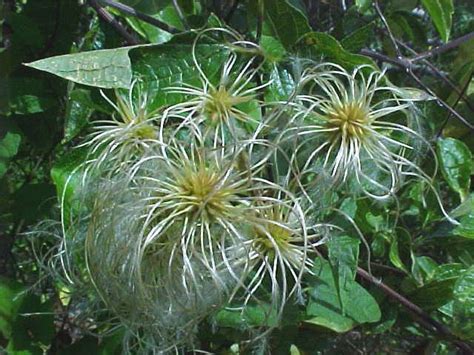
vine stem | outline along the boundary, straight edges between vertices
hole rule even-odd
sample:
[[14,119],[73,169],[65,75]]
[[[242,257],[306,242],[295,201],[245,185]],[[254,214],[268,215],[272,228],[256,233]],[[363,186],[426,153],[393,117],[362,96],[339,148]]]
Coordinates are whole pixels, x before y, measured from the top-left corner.
[[400,304],[408,311],[418,319],[419,324],[445,338],[452,341],[464,354],[473,354],[473,349],[467,344],[456,337],[446,326],[434,319],[422,309],[394,290],[380,280],[376,278],[363,269],[359,267],[357,269],[357,275],[363,279],[373,284],[382,290],[386,295]]

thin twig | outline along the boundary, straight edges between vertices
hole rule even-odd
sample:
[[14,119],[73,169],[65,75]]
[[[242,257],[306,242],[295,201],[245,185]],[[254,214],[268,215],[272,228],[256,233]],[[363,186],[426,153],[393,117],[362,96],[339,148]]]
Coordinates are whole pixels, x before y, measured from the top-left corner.
[[[403,56],[398,45],[403,42],[396,39],[391,31],[389,26],[380,8],[377,0],[374,2],[374,6],[380,18],[381,19],[397,53],[398,60],[396,62],[393,58],[387,57],[381,54],[378,54],[379,59],[384,60],[383,57],[390,58],[390,62],[404,68],[407,73],[411,76],[414,81],[428,93],[434,97],[438,104],[446,108],[450,112],[458,119],[471,129],[474,130],[474,126],[469,122],[461,115],[450,106],[443,100],[431,89],[425,84],[422,81],[413,71],[413,67],[412,63],[410,59]],[[409,48],[410,50],[414,52],[414,50],[405,45],[404,46]],[[433,66],[438,72],[438,70]]]
[[[458,96],[452,107],[455,109],[467,90],[470,85],[472,79],[474,74],[474,72],[472,72],[469,78],[466,82],[461,92]],[[444,129],[451,118],[453,113],[449,112],[448,115],[441,126],[437,134],[438,139],[440,137],[443,130]]]
[[128,15],[133,16],[141,20],[161,29],[173,34],[180,33],[181,31],[153,17],[138,11],[131,7],[115,1],[109,0],[99,0],[103,5],[109,6],[118,10]]
[[410,70],[409,73],[411,76],[415,81],[420,86],[428,93],[434,97],[434,98],[437,102],[439,104],[445,108],[451,113],[459,120],[472,130],[474,130],[474,125],[469,122],[461,115],[448,104],[438,96],[436,94],[434,91],[430,89],[427,85],[423,83],[419,77],[417,76]]
[[[425,58],[426,59],[422,59],[422,63],[432,70],[426,72],[427,73],[440,79],[445,83],[452,89],[457,93],[460,94],[461,90],[456,86],[450,78]],[[381,55],[375,52],[365,52],[367,56],[384,61],[397,65],[402,64],[402,62],[398,61],[394,61],[393,58]],[[407,50],[414,56],[413,58],[417,57],[418,53],[409,46],[402,41],[394,37],[393,37],[397,46],[401,46]],[[466,103],[471,111],[474,112],[474,106],[470,102],[465,94],[462,98]],[[407,58],[402,56],[403,63],[407,63],[414,64],[411,58]],[[379,29],[385,33],[390,33],[386,28]],[[361,18],[366,24],[370,23]],[[414,65],[411,67],[415,68],[417,66]],[[448,46],[449,49],[454,47]]]
[[[461,95],[461,90],[453,83],[451,79],[442,73],[438,68],[425,58],[426,59],[422,59],[422,63],[430,68],[433,72],[430,72],[447,84],[451,88],[459,95]],[[397,42],[412,54],[416,56],[417,52],[400,40],[396,39]],[[471,104],[470,101],[466,95],[462,95],[462,98],[465,102],[471,111],[474,112],[474,108]],[[406,59],[406,62],[413,63],[413,59]]]
[[434,331],[443,337],[450,340],[462,351],[467,354],[472,354],[473,352],[469,345],[460,340],[443,324],[434,319],[422,309],[394,290],[370,274],[359,266],[357,269],[357,274],[362,278],[378,287],[388,296],[399,303],[419,320],[419,323],[429,330]]
[[377,0],[374,1],[374,6],[376,11],[383,23],[386,29],[388,34],[397,54],[398,58],[403,58],[403,56],[401,52],[397,42],[392,32],[391,31],[387,21],[382,12],[380,8],[379,3]]
[[447,51],[457,47],[467,41],[471,39],[474,39],[474,32],[471,32],[467,34],[449,42],[445,44],[432,49],[423,53],[421,53],[412,58],[411,61],[417,61],[428,58],[433,56]]
[[190,30],[188,29],[190,28],[185,16],[180,6],[179,5],[177,0],[172,0],[173,5],[178,16],[179,17],[181,22],[186,30]]
[[99,4],[97,0],[89,0],[90,5],[97,13],[102,19],[108,23],[126,40],[129,45],[134,45],[139,44],[139,41],[127,31],[125,27],[119,22],[105,9]]
[[362,49],[361,51],[360,49],[360,54],[385,62],[398,66],[404,69],[411,68],[412,64],[408,61],[403,58],[393,58],[383,54],[367,49]]

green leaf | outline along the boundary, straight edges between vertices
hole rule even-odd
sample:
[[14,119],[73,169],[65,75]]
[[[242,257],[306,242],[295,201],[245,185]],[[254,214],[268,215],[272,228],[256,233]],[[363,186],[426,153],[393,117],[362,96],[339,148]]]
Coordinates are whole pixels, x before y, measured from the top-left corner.
[[[156,44],[166,43],[173,38],[172,34],[157,27],[147,23],[135,17],[127,17],[126,19],[130,26],[149,42]],[[169,5],[159,10],[155,8],[155,12],[147,12],[153,17],[159,19],[159,20],[180,30],[184,30],[182,22],[177,13],[173,5]]]
[[278,62],[282,60],[286,54],[286,51],[283,45],[276,39],[274,37],[263,35],[260,41],[260,46],[262,47],[265,58],[270,62]]
[[454,191],[458,192],[462,201],[467,197],[470,187],[470,177],[472,169],[472,154],[468,147],[462,142],[453,138],[448,138],[444,139],[440,139],[437,144],[438,154],[440,160],[442,173],[449,185]]
[[[24,220],[27,224],[32,223],[42,218],[47,217],[50,210],[55,201],[54,199],[55,193],[54,185],[47,183],[26,183],[13,194],[13,202],[11,210],[14,215],[14,220],[19,221]],[[25,208],[26,204],[30,206],[29,208]]]
[[458,207],[451,212],[452,216],[457,219],[460,224],[449,230],[448,233],[452,235],[460,236],[465,238],[474,239],[474,195],[472,192]]
[[129,88],[131,83],[132,75],[131,62],[129,56],[129,51],[135,48],[148,45],[139,45],[119,48],[115,49],[108,49],[57,56],[36,61],[24,65],[40,70],[48,72],[80,84],[104,88]]
[[428,278],[427,283],[410,294],[410,300],[424,309],[429,310],[435,310],[449,302],[452,298],[453,294],[453,288],[456,281],[464,270],[463,265],[454,263],[452,264],[446,264],[440,265],[432,271],[432,275],[431,279]]
[[0,102],[6,102],[0,109],[0,112],[6,115],[13,114],[21,115],[32,114],[42,112],[54,106],[56,102],[52,95],[51,89],[46,85],[44,81],[35,78],[27,77],[18,77],[8,80],[8,90],[0,90]]
[[[328,242],[329,261],[334,274],[336,287],[339,295],[341,294],[340,290],[345,288],[346,284],[354,281],[358,262],[360,239],[344,235],[331,238]],[[345,305],[341,295],[340,299],[343,312],[345,309]]]
[[266,94],[267,94],[266,99],[269,101],[288,100],[294,91],[296,85],[290,73],[286,70],[278,67],[274,67],[270,74],[270,79],[272,81]]
[[[195,67],[192,56],[192,44],[174,44],[168,43],[166,44],[141,49],[134,52],[133,69],[142,80],[148,84],[149,95],[152,102],[149,109],[153,109],[166,105],[175,104],[183,99],[182,95],[176,94],[165,93],[163,89],[170,86],[180,85],[184,83],[189,85],[202,86],[197,68]],[[214,45],[202,44],[196,47],[196,59],[204,72],[213,83],[220,74],[223,63],[228,54],[228,49],[222,45]]]
[[13,131],[8,131],[4,136],[0,138],[0,178],[6,173],[8,166],[7,167],[8,160],[16,155],[21,141],[21,135],[17,133],[11,132]]
[[286,0],[265,0],[264,3],[265,8],[266,22],[271,32],[286,48],[290,48],[295,45],[300,38],[305,34],[311,31],[311,28],[309,24],[305,13],[296,3],[296,1]]
[[256,306],[252,305],[248,305],[242,310],[231,310],[225,309],[218,312],[215,317],[215,320],[220,327],[228,327],[238,329],[244,329],[250,327],[266,326],[273,327],[278,325],[277,311],[268,305],[260,305]]
[[72,150],[58,159],[51,170],[51,177],[56,187],[58,199],[63,208],[64,218],[65,222],[69,220],[70,210],[82,207],[75,202],[74,197],[78,187],[82,182],[84,171],[83,165],[88,156],[88,151],[87,147],[83,147]]
[[399,249],[398,240],[396,235],[392,235],[389,252],[389,258],[393,265],[402,270],[406,271],[406,269],[400,257]]
[[366,12],[370,7],[372,4],[372,0],[355,0],[355,3],[359,12],[362,13]]
[[474,340],[474,322],[471,321],[474,319],[474,266],[472,266],[459,277],[454,286],[453,296],[454,300],[453,309],[453,327],[456,334],[461,337],[467,339]]
[[16,316],[24,294],[24,287],[18,283],[7,279],[0,276],[0,332],[5,338],[9,339],[11,335],[11,326]]
[[370,58],[360,55],[351,53],[345,50],[341,44],[333,37],[325,33],[319,32],[310,32],[303,36],[303,38],[298,42],[301,49],[305,54],[313,58],[321,58],[321,56],[336,63],[349,68],[364,64],[367,64],[375,67],[374,63]]
[[320,258],[315,260],[315,265],[313,270],[314,274],[310,280],[309,298],[306,313],[310,318],[304,322],[325,327],[340,333],[348,331],[358,324],[376,322],[381,318],[381,313],[378,305],[374,298],[361,286],[356,281],[347,281],[343,288],[341,288],[341,294],[345,307],[344,313],[339,301],[335,278],[328,262]]
[[341,44],[344,48],[346,50],[350,52],[355,52],[353,53],[359,52],[362,48],[367,47],[370,36],[373,34],[375,22],[371,22],[366,25],[358,28],[354,31],[345,37],[341,40]]
[[430,17],[442,39],[446,43],[449,39],[452,22],[452,16],[454,12],[453,0],[422,0],[422,3],[430,15]]
[[25,351],[29,351],[33,354],[43,355],[42,348],[49,346],[54,335],[54,327],[53,320],[54,318],[51,301],[42,302],[41,297],[33,294],[27,294],[23,299],[21,305],[18,310],[18,314],[12,324],[12,329],[11,338],[8,347],[9,352]]
[[66,109],[64,135],[64,141],[67,142],[76,136],[87,124],[94,110],[94,104],[91,98],[90,91],[85,89],[75,89],[70,94]]

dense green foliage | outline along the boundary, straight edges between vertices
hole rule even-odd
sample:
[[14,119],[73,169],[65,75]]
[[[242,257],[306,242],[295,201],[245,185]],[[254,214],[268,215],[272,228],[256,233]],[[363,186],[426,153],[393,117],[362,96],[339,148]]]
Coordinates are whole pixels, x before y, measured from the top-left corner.
[[[390,82],[400,87],[419,87],[455,109],[461,117],[474,127],[474,38],[424,60],[409,62],[408,59],[474,31],[474,11],[470,0],[379,1],[384,17],[404,56],[400,59],[373,1],[343,1],[289,0],[238,1],[178,0],[186,25],[171,0],[127,0],[121,1],[183,32],[175,35],[112,8],[107,8],[141,44],[132,46],[86,2],[63,0],[3,1],[3,46],[0,50],[0,350],[12,354],[116,354],[122,349],[122,330],[98,328],[95,319],[84,318],[88,306],[70,297],[68,286],[44,271],[42,258],[53,247],[51,238],[33,240],[27,233],[38,228],[39,222],[57,218],[57,206],[61,198],[67,214],[76,207],[71,197],[81,180],[74,170],[88,157],[83,149],[75,147],[87,133],[93,121],[110,117],[112,109],[100,94],[99,87],[111,98],[114,89],[129,88],[135,76],[152,86],[151,108],[158,109],[180,102],[182,95],[162,90],[179,82],[196,85],[200,75],[192,64],[192,44],[198,29],[228,26],[259,45],[263,73],[273,80],[265,92],[265,100],[283,100],[295,89],[295,78],[290,64],[296,57],[336,63],[349,70],[363,64],[385,67]],[[223,354],[258,352],[261,347],[273,354],[359,353],[417,353],[452,354],[464,352],[474,340],[474,194],[472,188],[474,132],[434,99],[417,104],[423,117],[427,138],[435,153],[421,152],[420,167],[434,172],[434,155],[439,163],[432,190],[420,179],[409,179],[397,193],[398,201],[377,202],[342,188],[331,202],[359,227],[363,239],[348,222],[347,232],[318,247],[312,274],[305,281],[305,305],[288,302],[281,321],[269,317],[262,306],[247,306],[242,313],[226,309],[201,322],[198,349]],[[197,57],[210,78],[218,72],[226,51],[215,38],[196,49]],[[276,327],[266,339],[265,348],[245,342],[256,328]],[[384,292],[375,281],[356,271],[359,266],[409,301],[403,303]],[[460,224],[451,224],[443,215],[433,189],[440,195],[445,210]],[[430,320],[417,318],[406,304],[419,306]],[[433,328],[432,320],[447,328]],[[425,87],[420,87],[413,77],[420,78]],[[425,95],[413,90],[412,95]]]

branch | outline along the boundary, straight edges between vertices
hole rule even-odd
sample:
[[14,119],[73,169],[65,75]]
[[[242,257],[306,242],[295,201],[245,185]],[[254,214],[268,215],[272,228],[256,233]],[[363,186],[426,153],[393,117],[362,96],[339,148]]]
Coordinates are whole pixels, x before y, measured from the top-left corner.
[[[472,72],[469,78],[466,82],[461,92],[456,100],[453,105],[453,109],[455,109],[467,90],[470,85],[472,79],[474,74],[474,72]],[[444,129],[451,118],[452,116],[451,112],[450,112],[441,126],[438,132],[437,136],[438,138],[440,137],[443,130]]]
[[[426,59],[422,59],[423,64],[427,65],[431,69],[433,74],[442,80],[459,95],[461,95],[463,99],[471,111],[474,112],[474,108],[471,104],[467,96],[463,94],[459,88],[454,84],[450,78],[445,75],[435,66],[425,58]],[[403,42],[399,40],[396,41],[412,54],[416,56],[417,52]],[[407,59],[407,62],[414,62],[410,59]]]
[[125,27],[119,22],[105,9],[99,4],[97,0],[89,0],[90,6],[94,8],[94,9],[101,18],[108,23],[127,41],[129,45],[134,45],[139,44],[139,41],[127,31]]
[[433,56],[447,51],[457,47],[467,41],[471,39],[474,39],[474,32],[471,32],[467,34],[449,42],[445,44],[432,49],[423,53],[421,53],[412,58],[411,61],[416,61],[428,58]]
[[[392,58],[380,53],[365,49],[362,49],[360,53],[373,58],[396,65],[404,69],[413,79],[416,83],[428,93],[433,96],[436,101],[464,124],[471,129],[474,130],[474,125],[469,122],[449,105],[443,100],[432,90],[425,84],[421,80],[418,76],[413,73],[413,64],[408,60],[403,58]],[[460,91],[458,92],[463,95]]]
[[433,331],[445,338],[451,340],[464,354],[472,354],[473,352],[469,345],[457,338],[446,326],[434,319],[422,309],[394,290],[382,282],[371,275],[359,266],[357,269],[357,274],[362,278],[378,287],[388,296],[402,305],[407,310],[419,320],[419,323],[429,330]]
[[116,9],[128,15],[133,16],[156,27],[173,34],[180,33],[181,31],[153,17],[138,11],[131,7],[115,1],[109,0],[97,0],[105,5]]

